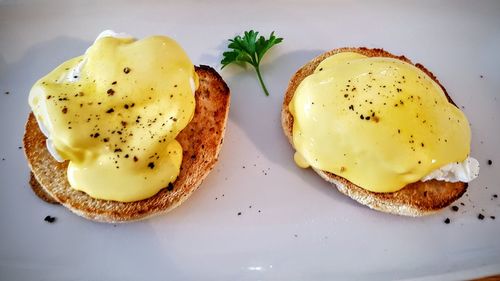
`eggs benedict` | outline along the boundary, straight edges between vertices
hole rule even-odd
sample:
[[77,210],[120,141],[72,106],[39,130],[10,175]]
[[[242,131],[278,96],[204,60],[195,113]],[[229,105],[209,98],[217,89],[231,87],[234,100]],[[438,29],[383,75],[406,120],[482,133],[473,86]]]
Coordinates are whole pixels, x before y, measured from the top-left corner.
[[195,67],[182,49],[174,40],[164,36],[153,36],[138,40],[126,35],[106,31],[102,33],[84,55],[68,60],[35,83],[30,93],[29,103],[33,112],[28,119],[24,141],[25,151],[35,178],[47,193],[77,214],[100,221],[110,222],[135,220],[170,210],[185,200],[198,186],[215,164],[222,143],[229,106],[229,90],[223,80],[212,68],[204,66]]
[[294,160],[298,166],[304,168],[311,167],[326,180],[336,184],[339,190],[361,203],[378,210],[402,215],[417,216],[431,213],[444,207],[460,197],[466,191],[467,183],[477,177],[479,170],[479,162],[470,156],[470,127],[466,117],[453,102],[435,77],[421,65],[414,65],[404,57],[398,57],[379,49],[353,48],[344,48],[325,53],[304,66],[293,76],[286,93],[282,111],[282,123],[285,133],[295,149]]

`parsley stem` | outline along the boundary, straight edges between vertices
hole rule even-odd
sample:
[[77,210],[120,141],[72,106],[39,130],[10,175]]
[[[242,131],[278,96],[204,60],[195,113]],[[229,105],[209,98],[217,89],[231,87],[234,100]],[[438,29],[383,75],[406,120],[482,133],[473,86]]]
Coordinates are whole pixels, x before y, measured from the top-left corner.
[[260,69],[257,65],[255,68],[259,81],[264,92],[266,96],[269,96],[269,93],[264,83],[260,72]]

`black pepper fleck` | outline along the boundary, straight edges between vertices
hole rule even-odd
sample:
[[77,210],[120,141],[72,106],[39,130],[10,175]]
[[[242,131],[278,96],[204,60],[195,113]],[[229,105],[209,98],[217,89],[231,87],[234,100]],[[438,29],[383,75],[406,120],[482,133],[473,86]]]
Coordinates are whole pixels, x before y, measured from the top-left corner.
[[454,205],[454,206],[451,207],[452,211],[457,212],[459,209],[459,207]]
[[450,219],[448,218],[447,217],[444,221],[445,224],[449,224],[450,223]]
[[487,160],[487,164],[490,165],[492,165],[493,161],[490,159],[491,160]]
[[45,217],[44,220],[45,221],[49,223],[53,223],[55,222],[57,218],[55,217],[53,217],[49,215]]
[[167,187],[167,189],[168,191],[172,191],[174,189],[174,185],[170,182]]
[[484,215],[482,214],[478,214],[477,218],[480,220],[483,220],[484,219]]
[[130,73],[131,69],[129,67],[125,67],[123,70],[125,74],[126,74]]
[[115,109],[111,108],[107,110],[106,113],[112,113],[115,111],[113,110]]

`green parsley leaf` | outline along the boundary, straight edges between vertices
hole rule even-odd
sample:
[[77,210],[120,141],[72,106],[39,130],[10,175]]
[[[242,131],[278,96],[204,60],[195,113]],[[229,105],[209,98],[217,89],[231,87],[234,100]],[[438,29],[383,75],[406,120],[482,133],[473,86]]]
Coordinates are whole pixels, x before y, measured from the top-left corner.
[[263,36],[258,37],[258,32],[251,30],[249,31],[245,31],[243,37],[239,35],[232,39],[228,39],[229,43],[228,47],[230,50],[223,53],[223,58],[221,61],[222,66],[221,69],[232,63],[244,64],[248,63],[253,66],[256,72],[262,88],[266,96],[270,95],[263,81],[260,70],[260,63],[265,53],[272,47],[282,42],[283,38],[276,37],[273,30],[268,39]]

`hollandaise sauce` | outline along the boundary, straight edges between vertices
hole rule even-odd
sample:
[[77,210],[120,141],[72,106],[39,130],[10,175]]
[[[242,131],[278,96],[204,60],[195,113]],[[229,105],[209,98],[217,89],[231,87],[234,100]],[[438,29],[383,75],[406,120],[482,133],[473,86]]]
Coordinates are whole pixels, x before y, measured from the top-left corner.
[[431,172],[453,162],[461,162],[468,157],[470,150],[470,127],[466,116],[455,106],[449,102],[441,87],[426,74],[415,66],[397,59],[381,57],[368,57],[354,52],[345,52],[331,56],[320,63],[312,74],[304,79],[298,87],[289,105],[289,109],[294,118],[293,127],[293,143],[296,150],[295,160],[300,167],[310,166],[336,174],[368,190],[376,192],[394,192],[413,182],[418,181]]
[[97,40],[84,55],[68,60],[37,82],[30,92],[29,103],[38,122],[59,155],[65,160],[69,160],[68,180],[72,188],[83,191],[94,198],[127,202],[148,198],[172,184],[178,176],[182,160],[182,147],[175,138],[187,125],[193,117],[195,106],[194,92],[199,82],[192,63],[180,46],[172,39],[160,35],[141,39],[105,37]]

